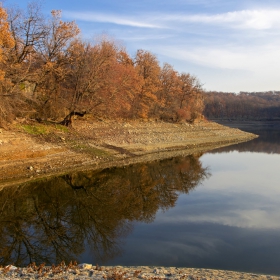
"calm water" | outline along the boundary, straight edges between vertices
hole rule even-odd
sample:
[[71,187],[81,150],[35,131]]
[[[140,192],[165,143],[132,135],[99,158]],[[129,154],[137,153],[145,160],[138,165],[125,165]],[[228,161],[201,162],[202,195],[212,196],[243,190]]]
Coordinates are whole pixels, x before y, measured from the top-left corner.
[[206,153],[120,168],[116,168],[91,172],[79,172],[55,178],[4,189],[0,193],[0,264],[14,263],[18,265],[25,265],[32,261],[51,263],[74,260],[102,265],[148,265],[197,267],[245,271],[280,275],[280,129],[266,126],[262,127],[246,128],[261,135],[258,139]]

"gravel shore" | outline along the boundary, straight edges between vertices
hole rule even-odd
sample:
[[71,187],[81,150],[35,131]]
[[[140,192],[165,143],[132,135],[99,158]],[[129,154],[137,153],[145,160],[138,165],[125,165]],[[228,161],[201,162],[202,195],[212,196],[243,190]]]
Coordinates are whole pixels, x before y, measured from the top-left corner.
[[187,268],[165,267],[131,266],[133,267],[111,266],[107,266],[101,267],[88,264],[73,265],[73,264],[68,265],[60,264],[62,265],[49,267],[32,265],[26,268],[18,268],[13,266],[9,266],[0,269],[0,279],[24,279],[28,280],[39,279],[55,279],[84,280],[93,279],[102,280],[106,279],[110,280],[133,279],[151,279],[155,280],[162,279],[172,279],[203,280],[223,280],[228,279],[259,280],[263,279],[272,280],[280,279],[278,276],[262,275],[258,274],[229,271],[207,269]]

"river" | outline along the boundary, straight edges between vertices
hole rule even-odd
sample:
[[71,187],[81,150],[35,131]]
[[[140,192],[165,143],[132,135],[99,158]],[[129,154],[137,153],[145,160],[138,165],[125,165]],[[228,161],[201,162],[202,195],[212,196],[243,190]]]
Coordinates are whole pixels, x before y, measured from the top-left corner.
[[50,264],[73,260],[102,265],[145,265],[211,268],[280,275],[280,150],[280,128],[272,125],[247,125],[242,129],[257,133],[260,137],[251,141],[211,151],[207,153],[169,159],[119,168],[74,173],[3,189],[0,194],[0,265],[11,263],[22,266],[32,262]]

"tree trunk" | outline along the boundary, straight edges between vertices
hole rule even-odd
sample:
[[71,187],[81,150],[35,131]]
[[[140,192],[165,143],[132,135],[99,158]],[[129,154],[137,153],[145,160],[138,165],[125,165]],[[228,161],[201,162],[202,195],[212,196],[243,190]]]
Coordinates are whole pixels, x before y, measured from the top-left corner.
[[75,111],[71,111],[59,124],[63,125],[68,127],[72,125],[72,117],[75,115],[82,117],[86,114],[86,111],[79,112]]

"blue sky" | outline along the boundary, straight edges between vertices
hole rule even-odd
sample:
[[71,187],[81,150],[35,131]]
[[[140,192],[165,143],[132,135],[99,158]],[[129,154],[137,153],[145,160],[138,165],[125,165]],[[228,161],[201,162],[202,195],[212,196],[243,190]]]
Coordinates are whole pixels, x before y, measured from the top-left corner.
[[[69,21],[75,20],[80,28],[85,39],[91,39],[101,34],[106,34],[114,38],[125,46],[130,55],[134,55],[138,49],[144,49],[150,51],[156,55],[161,63],[167,62],[173,66],[177,71],[190,73],[196,76],[201,82],[205,90],[229,91],[227,92],[280,90],[280,0],[160,0],[63,0],[44,0],[42,6],[43,11],[47,16],[53,8],[62,10],[63,19]],[[24,0],[4,0],[4,7],[15,5],[25,8],[30,1]]]

